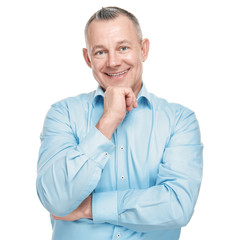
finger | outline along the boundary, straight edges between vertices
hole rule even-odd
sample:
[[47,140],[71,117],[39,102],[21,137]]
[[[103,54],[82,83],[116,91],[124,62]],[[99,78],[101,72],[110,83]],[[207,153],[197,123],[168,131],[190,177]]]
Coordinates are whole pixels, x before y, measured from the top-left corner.
[[135,95],[134,94],[133,107],[136,108],[137,108],[137,100]]
[[133,107],[136,108],[137,106],[136,97],[131,88],[127,88],[129,89],[125,89],[125,93],[124,91],[125,95],[126,107],[128,111],[131,111]]
[[52,214],[52,218],[56,220],[61,220],[61,217],[58,217]]
[[126,107],[130,107],[131,106],[133,101],[132,96],[132,94],[130,93],[126,95],[125,98],[126,103]]

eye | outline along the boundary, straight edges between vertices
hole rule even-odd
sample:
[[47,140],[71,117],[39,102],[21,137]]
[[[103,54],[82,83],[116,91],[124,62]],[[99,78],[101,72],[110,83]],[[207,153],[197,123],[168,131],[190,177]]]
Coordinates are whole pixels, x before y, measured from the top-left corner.
[[128,47],[124,46],[122,47],[120,47],[120,51],[125,51],[129,49]]
[[104,51],[99,51],[94,54],[98,55],[99,55],[99,56],[104,54]]

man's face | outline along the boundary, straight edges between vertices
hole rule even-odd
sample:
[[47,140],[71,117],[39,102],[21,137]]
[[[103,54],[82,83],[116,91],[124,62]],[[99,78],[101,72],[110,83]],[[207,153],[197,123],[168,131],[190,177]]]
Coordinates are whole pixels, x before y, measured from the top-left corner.
[[94,77],[102,88],[105,90],[107,87],[112,86],[131,87],[136,96],[141,89],[142,81],[142,64],[147,58],[149,46],[149,42],[146,38],[140,43],[135,26],[126,16],[119,16],[112,20],[102,21],[104,20],[98,21],[95,20],[90,24],[87,35],[87,49],[83,50],[85,60],[90,68],[92,69]]

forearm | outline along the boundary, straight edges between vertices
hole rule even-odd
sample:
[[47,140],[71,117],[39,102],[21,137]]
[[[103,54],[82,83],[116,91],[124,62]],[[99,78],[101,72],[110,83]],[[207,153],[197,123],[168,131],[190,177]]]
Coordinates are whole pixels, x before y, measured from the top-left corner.
[[187,224],[192,215],[197,198],[201,182],[202,168],[201,152],[202,146],[194,146],[196,155],[195,162],[188,170],[186,169],[185,174],[180,174],[167,166],[161,165],[159,171],[163,174],[158,179],[155,186],[150,187],[147,189],[131,189],[123,191],[116,191],[92,193],[92,202],[88,202],[87,204],[82,204],[68,216],[61,218],[53,218],[59,220],[73,221],[82,218],[93,218],[93,222],[98,223],[104,223],[106,222],[115,225],[119,225],[135,231],[143,232],[164,229],[179,228]]
[[103,115],[97,124],[96,127],[102,134],[110,140],[111,139],[114,132],[121,121],[121,119],[119,120],[113,120],[114,118],[110,116],[112,115],[103,114]]
[[[174,181],[173,178],[167,182],[145,189],[132,189],[124,191],[118,191],[99,193],[93,193],[92,211],[93,213],[93,221],[97,223],[107,222],[111,224],[123,226],[134,231],[143,232],[163,229],[178,228],[187,224],[192,215],[198,194],[201,178],[201,170],[199,170],[198,176],[199,178],[192,187],[193,191],[192,192],[185,188],[187,182],[183,183]],[[187,181],[186,179],[182,181]]]
[[57,216],[62,216],[67,215],[79,206],[79,205],[95,188],[101,176],[102,171],[114,148],[114,145],[103,136],[98,130],[93,128],[85,138],[76,146],[69,147],[57,153],[51,158],[48,151],[41,149],[41,152],[38,167],[37,189],[40,200],[47,210]]

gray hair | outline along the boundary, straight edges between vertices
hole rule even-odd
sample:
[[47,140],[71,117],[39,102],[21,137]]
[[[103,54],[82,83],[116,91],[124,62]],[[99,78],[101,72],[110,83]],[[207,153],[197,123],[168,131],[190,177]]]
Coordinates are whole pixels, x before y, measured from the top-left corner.
[[87,43],[87,33],[89,26],[93,20],[100,20],[104,21],[111,20],[116,18],[120,15],[127,16],[132,22],[136,28],[138,37],[140,42],[142,41],[142,33],[140,25],[138,19],[131,13],[126,10],[123,9],[118,7],[106,7],[99,10],[91,16],[91,17],[88,21],[85,27],[85,39]]

